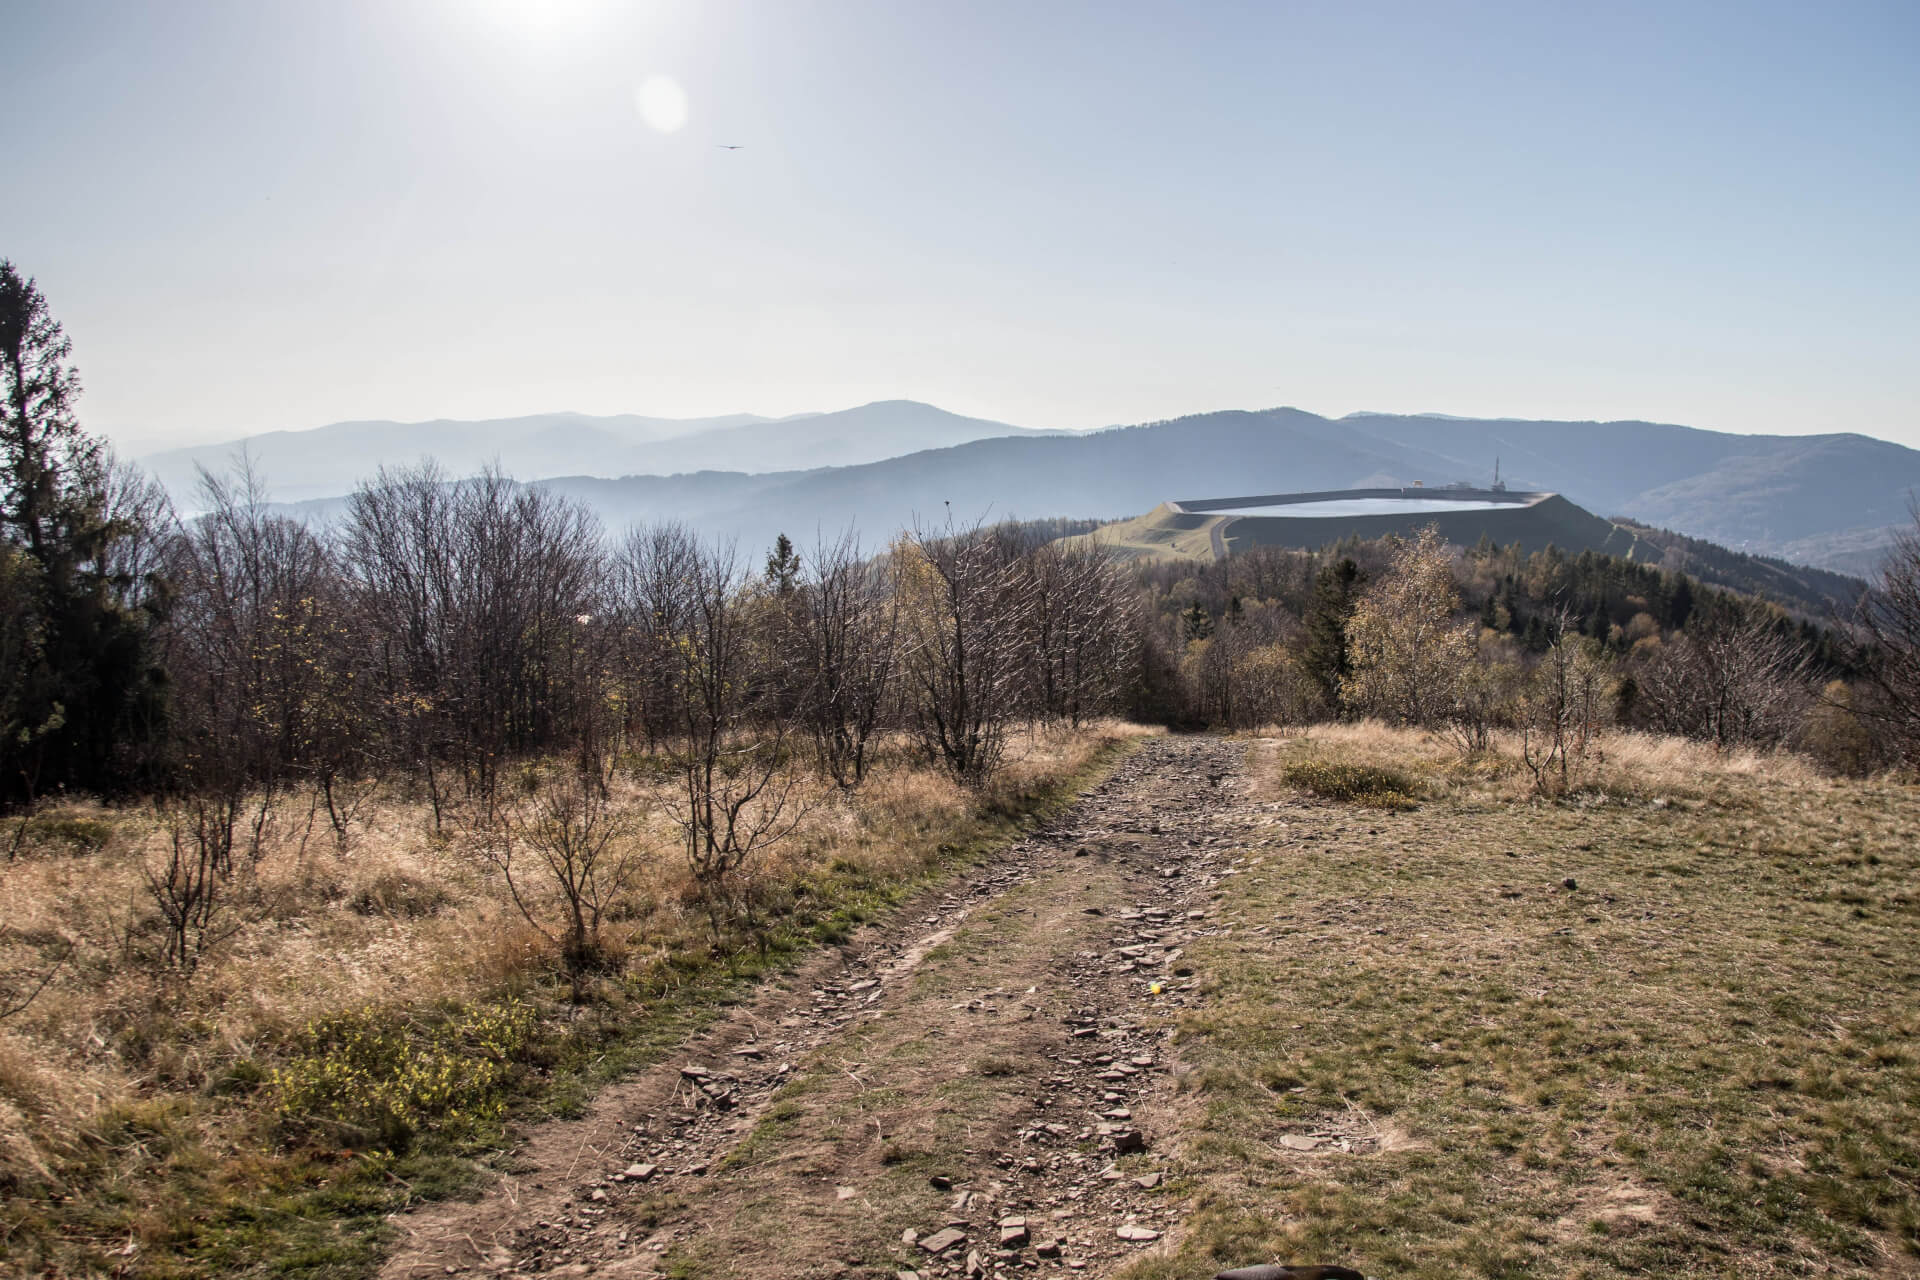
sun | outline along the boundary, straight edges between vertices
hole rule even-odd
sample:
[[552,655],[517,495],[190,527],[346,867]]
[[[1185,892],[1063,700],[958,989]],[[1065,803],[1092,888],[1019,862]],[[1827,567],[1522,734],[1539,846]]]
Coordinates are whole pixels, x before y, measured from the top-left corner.
[[603,6],[603,0],[492,0],[486,7],[491,10],[496,22],[532,34],[565,32],[580,29],[596,17]]
[[688,121],[688,101],[685,91],[678,82],[669,77],[654,75],[645,79],[635,90],[635,104],[642,121],[649,127],[660,133],[670,134],[679,131]]

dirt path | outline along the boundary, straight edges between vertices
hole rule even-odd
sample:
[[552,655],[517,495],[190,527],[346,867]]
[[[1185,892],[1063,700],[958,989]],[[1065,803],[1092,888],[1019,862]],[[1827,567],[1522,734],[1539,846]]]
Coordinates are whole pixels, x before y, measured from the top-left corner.
[[432,1205],[399,1221],[405,1239],[383,1275],[462,1274],[637,1277],[880,1277],[1051,1273],[1102,1276],[1141,1252],[1165,1248],[1178,1231],[1178,1203],[1159,1173],[1180,1140],[1168,1038],[1175,1011],[1195,998],[1181,956],[1186,941],[1213,931],[1208,905],[1248,820],[1240,799],[1242,748],[1212,738],[1152,739],[1060,820],[1009,849],[1003,859],[912,902],[897,916],[770,985],[660,1066],[605,1091],[584,1120],[541,1126],[515,1154],[518,1169],[478,1203]]

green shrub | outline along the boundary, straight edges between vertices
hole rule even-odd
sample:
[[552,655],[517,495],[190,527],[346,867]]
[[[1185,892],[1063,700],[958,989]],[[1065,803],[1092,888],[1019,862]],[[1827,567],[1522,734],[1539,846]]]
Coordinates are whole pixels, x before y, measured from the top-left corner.
[[1322,798],[1392,810],[1408,810],[1416,807],[1417,784],[1405,775],[1393,770],[1369,766],[1319,761],[1304,761],[1287,766],[1283,775],[1286,782]]
[[507,1005],[445,1009],[422,1015],[367,1006],[308,1024],[300,1053],[271,1075],[279,1130],[289,1141],[324,1140],[340,1145],[400,1152],[428,1125],[463,1125],[494,1120],[502,1113],[518,1062],[532,1043],[535,1029],[532,1011],[516,1002]]

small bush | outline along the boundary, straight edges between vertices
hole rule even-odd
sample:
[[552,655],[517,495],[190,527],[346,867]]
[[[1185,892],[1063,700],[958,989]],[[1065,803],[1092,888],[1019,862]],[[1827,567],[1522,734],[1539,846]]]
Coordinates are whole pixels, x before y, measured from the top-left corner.
[[533,1014],[524,1006],[514,1003],[501,1006],[453,1009],[423,1018],[369,1006],[308,1024],[303,1051],[271,1076],[279,1130],[290,1140],[321,1139],[340,1145],[402,1152],[428,1124],[483,1122],[497,1118],[503,1111],[515,1068],[534,1038]]
[[441,886],[403,871],[393,870],[381,873],[352,896],[351,906],[356,913],[367,916],[379,915],[402,918],[418,918],[432,915],[450,901],[450,896]]
[[113,832],[112,825],[108,821],[70,814],[42,813],[25,819],[23,829],[17,833],[19,843],[37,848],[46,852],[63,852],[84,855],[97,853],[106,846]]
[[1393,810],[1409,810],[1418,806],[1415,797],[1418,786],[1405,775],[1393,770],[1369,766],[1318,761],[1304,761],[1287,766],[1283,775],[1286,782],[1321,798]]

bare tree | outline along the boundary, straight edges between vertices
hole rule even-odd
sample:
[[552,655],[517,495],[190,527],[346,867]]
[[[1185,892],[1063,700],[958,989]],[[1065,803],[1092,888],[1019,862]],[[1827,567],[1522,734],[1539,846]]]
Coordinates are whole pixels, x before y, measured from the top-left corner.
[[627,737],[643,739],[649,750],[660,748],[680,732],[683,660],[677,645],[693,614],[691,587],[703,547],[686,525],[668,522],[630,529],[613,563],[610,576],[609,621],[613,629],[618,692]]
[[438,829],[446,810],[439,769],[455,731],[448,699],[456,609],[451,481],[428,462],[410,470],[382,471],[350,497],[342,542],[342,558],[355,596],[354,611],[372,622],[370,668],[378,684],[375,693],[399,762],[411,766],[425,783]]
[[580,705],[575,658],[584,618],[591,621],[599,604],[604,559],[599,526],[581,505],[537,487],[517,485],[496,471],[452,483],[430,466],[381,476],[352,499],[344,545],[346,563],[361,592],[361,614],[386,619],[380,659],[384,699],[409,718],[408,747],[427,777],[437,813],[442,805],[435,765],[445,759],[458,769],[468,797],[489,813],[498,803],[501,772],[515,755],[555,747],[569,738]]
[[[202,471],[203,514],[176,541],[172,573],[179,591],[168,622],[169,663],[175,680],[174,713],[180,750],[179,783],[198,798],[195,827],[214,820],[237,821],[245,808],[250,828],[246,849],[256,859],[263,851],[266,828],[283,785],[309,761],[319,685],[346,662],[328,651],[327,598],[337,580],[327,547],[301,524],[268,511],[263,480],[242,455],[231,478]],[[220,873],[230,870],[234,840],[230,832],[207,843]]]
[[1001,763],[1012,718],[1019,710],[1024,654],[1019,625],[1027,597],[1015,549],[981,524],[955,531],[950,521],[944,531],[915,530],[896,546],[909,646],[908,667],[916,729],[929,757],[943,762],[958,777],[973,786],[987,783]]
[[1873,590],[1862,599],[1854,617],[1862,642],[1857,655],[1871,695],[1859,700],[1854,712],[1878,727],[1893,751],[1909,766],[1920,765],[1920,504],[1911,508],[1912,524],[1897,535],[1882,562]]
[[769,717],[763,696],[765,610],[759,609],[732,546],[703,547],[688,564],[686,625],[676,640],[680,697],[679,736],[672,752],[680,782],[676,819],[682,830],[689,867],[708,913],[717,944],[724,924],[740,918],[754,925],[753,896],[745,874],[751,861],[794,830],[801,813],[795,802],[796,775],[787,750],[790,724],[776,713]]
[[1603,724],[1611,703],[1614,682],[1607,662],[1597,642],[1580,635],[1570,611],[1562,607],[1553,618],[1554,642],[1531,673],[1519,703],[1523,761],[1533,778],[1535,789],[1543,793],[1565,793],[1573,784],[1574,772],[1586,758],[1590,742]]
[[797,677],[800,713],[812,739],[820,768],[847,791],[859,786],[867,773],[869,743],[880,725],[893,690],[900,651],[901,618],[899,600],[888,579],[888,569],[861,555],[858,541],[849,533],[830,545],[821,543],[804,569],[797,590]]
[[1777,625],[1775,617],[1762,608],[1744,609],[1729,602],[1697,614],[1686,630],[1661,645],[1636,673],[1641,712],[1659,730],[1710,741],[1722,748],[1739,745],[1769,745],[1782,741],[1798,726],[1810,697],[1809,656],[1799,638]]
[[1084,719],[1113,709],[1123,693],[1136,656],[1132,593],[1109,553],[1096,545],[1055,542],[1035,546],[1017,562],[1023,582],[1023,641],[1032,659],[1026,666],[1028,707],[1034,712],[1078,726]]

